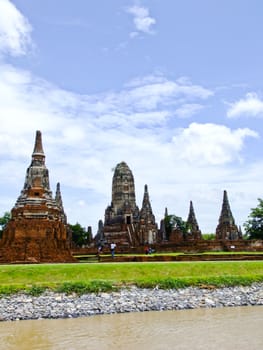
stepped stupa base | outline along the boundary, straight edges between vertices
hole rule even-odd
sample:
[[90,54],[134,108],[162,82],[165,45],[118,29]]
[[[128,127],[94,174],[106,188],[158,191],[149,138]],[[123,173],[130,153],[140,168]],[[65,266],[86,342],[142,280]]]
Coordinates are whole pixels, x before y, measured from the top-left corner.
[[76,260],[71,254],[70,250],[67,246],[66,242],[57,242],[51,241],[47,239],[46,240],[26,239],[18,239],[13,242],[5,246],[0,247],[0,263],[57,263],[76,262]]

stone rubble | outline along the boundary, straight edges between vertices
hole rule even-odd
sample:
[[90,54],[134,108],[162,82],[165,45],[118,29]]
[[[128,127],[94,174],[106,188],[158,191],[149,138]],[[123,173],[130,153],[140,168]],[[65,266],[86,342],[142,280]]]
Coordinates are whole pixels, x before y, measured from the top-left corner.
[[10,296],[4,296],[0,297],[0,321],[6,321],[49,318],[47,319],[70,318],[103,314],[109,314],[131,312],[153,311],[176,310],[200,308],[228,307],[241,306],[263,305],[263,283],[255,283],[248,287],[243,286],[223,288],[207,289],[191,287],[177,290],[147,289],[142,289],[135,287],[114,292],[108,293],[102,292],[97,294],[93,293],[79,296],[75,294],[69,295],[47,291],[37,297],[26,294],[17,294]]

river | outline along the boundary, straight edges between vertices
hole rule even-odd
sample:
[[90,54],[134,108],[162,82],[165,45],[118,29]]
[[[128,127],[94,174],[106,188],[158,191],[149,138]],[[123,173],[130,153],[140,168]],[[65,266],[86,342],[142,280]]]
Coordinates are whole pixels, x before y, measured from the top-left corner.
[[179,350],[190,349],[194,350],[207,349],[226,350],[230,349],[247,350],[263,350],[263,307],[259,306],[243,307],[187,310],[106,315],[93,316],[82,318],[70,319],[0,322],[0,349],[7,350],[57,350],[61,349],[66,350],[97,349],[101,350],[112,349],[138,350],[142,349],[161,350],[174,349]]

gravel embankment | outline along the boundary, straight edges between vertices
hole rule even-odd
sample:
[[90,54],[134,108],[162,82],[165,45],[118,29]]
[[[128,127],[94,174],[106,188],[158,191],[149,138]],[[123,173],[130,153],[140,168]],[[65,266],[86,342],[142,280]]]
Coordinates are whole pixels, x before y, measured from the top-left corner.
[[238,287],[211,289],[189,288],[174,290],[148,289],[141,289],[134,287],[110,293],[88,294],[82,296],[53,293],[48,291],[37,297],[24,294],[18,294],[0,298],[0,321],[17,320],[51,318],[68,318],[101,314],[108,314],[130,312],[175,310],[199,308],[227,307],[257,305],[263,305],[263,283],[256,283],[248,287]]

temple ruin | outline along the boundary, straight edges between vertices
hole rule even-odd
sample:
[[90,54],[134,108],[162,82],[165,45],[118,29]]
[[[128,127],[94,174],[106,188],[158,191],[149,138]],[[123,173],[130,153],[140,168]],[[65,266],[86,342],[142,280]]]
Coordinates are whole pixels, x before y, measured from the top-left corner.
[[[118,249],[124,251],[146,245],[151,245],[174,248],[192,250],[198,246],[200,251],[204,249],[205,243],[215,249],[230,244],[232,240],[242,242],[242,233],[235,223],[230,207],[226,190],[224,191],[222,207],[216,231],[215,244],[203,242],[202,234],[197,221],[192,201],[190,201],[189,213],[186,221],[173,215],[177,220],[172,227],[167,224],[168,211],[166,207],[164,217],[161,221],[159,230],[152,209],[148,187],[145,183],[142,203],[140,209],[136,202],[135,186],[133,173],[125,162],[120,162],[115,168],[112,180],[111,204],[105,209],[104,221],[99,221],[97,234],[95,240],[91,242],[91,227],[88,228],[90,247],[97,245],[109,246],[111,242],[117,243]],[[67,224],[67,218],[63,206],[60,184],[58,183],[56,188],[55,197],[53,198],[49,182],[49,172],[45,164],[45,155],[43,149],[41,132],[37,130],[31,164],[27,169],[24,186],[11,212],[11,218],[4,230],[0,245],[0,263],[16,263],[25,262],[29,263],[48,262],[68,262],[75,261],[70,252],[71,242],[71,234]]]
[[[202,234],[198,224],[194,210],[193,203],[191,200],[190,203],[188,218],[185,222],[185,228],[180,227],[179,222],[183,223],[183,220],[181,218],[174,215],[169,216],[167,208],[165,208],[164,218],[161,220],[160,225],[159,238],[160,236],[159,242],[169,241],[170,242],[177,243],[189,241],[196,241],[202,239]],[[170,226],[171,224],[167,227],[168,222],[174,219],[173,227]],[[169,221],[167,222],[167,217]]]
[[115,169],[112,181],[112,200],[110,205],[106,208],[105,213],[104,225],[100,224],[96,240],[106,243],[113,241],[124,247],[138,246],[147,243],[155,243],[158,230],[152,210],[149,197],[148,186],[145,184],[142,207],[140,210],[136,203],[135,187],[133,174],[128,166],[125,162],[120,162],[115,168]]
[[158,229],[152,209],[147,185],[145,185],[144,190],[144,194],[143,198],[142,207],[140,211],[139,218],[138,233],[139,231],[140,244],[141,244],[150,243],[148,244],[156,243],[158,236],[157,237],[158,231]]
[[[111,203],[106,209],[104,223],[100,220],[96,239],[96,243],[108,244],[112,241],[123,247],[138,247],[147,244],[161,244],[166,242],[174,244],[181,244],[189,242],[194,246],[195,242],[202,241],[202,234],[197,221],[192,200],[190,202],[189,213],[185,223],[185,227],[179,225],[184,222],[180,217],[174,216],[175,220],[174,227],[170,228],[169,234],[166,227],[168,214],[167,207],[165,210],[165,214],[160,224],[160,229],[158,229],[152,209],[149,196],[148,186],[145,185],[141,210],[137,207],[136,201],[134,179],[133,175],[126,162],[122,162],[116,165],[113,177],[112,184],[112,199]],[[242,235],[241,230],[237,228],[230,207],[226,191],[224,191],[223,203],[218,225],[216,231],[216,240],[233,240],[242,239]]]
[[223,200],[221,212],[219,219],[219,222],[216,229],[216,239],[221,240],[233,240],[242,239],[242,233],[240,228],[238,228],[236,224],[230,208],[227,192],[225,189],[223,195]]
[[67,218],[64,212],[59,182],[57,185],[55,198],[52,197],[49,181],[49,173],[45,163],[45,155],[43,149],[41,131],[36,132],[35,144],[32,156],[32,161],[26,172],[25,183],[20,195],[11,211],[11,218],[3,232],[3,236],[0,242],[0,262],[16,263],[63,262],[72,262],[74,260],[69,249],[69,241],[67,225]]
[[187,221],[186,221],[189,227],[189,229],[187,233],[187,239],[190,240],[195,240],[202,239],[202,234],[197,221],[192,201],[190,201],[189,213],[188,216]]

